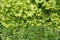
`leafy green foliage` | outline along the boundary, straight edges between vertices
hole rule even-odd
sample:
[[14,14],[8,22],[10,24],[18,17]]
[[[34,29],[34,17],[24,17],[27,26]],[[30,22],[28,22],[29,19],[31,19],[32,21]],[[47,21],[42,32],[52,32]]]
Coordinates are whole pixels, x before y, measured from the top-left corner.
[[60,5],[59,0],[0,0],[0,40],[60,40]]

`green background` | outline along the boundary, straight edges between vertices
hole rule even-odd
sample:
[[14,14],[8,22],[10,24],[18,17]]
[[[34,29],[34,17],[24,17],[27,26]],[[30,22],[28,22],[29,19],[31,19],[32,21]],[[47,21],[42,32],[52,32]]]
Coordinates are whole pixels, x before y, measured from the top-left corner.
[[60,0],[0,0],[0,40],[60,40]]

